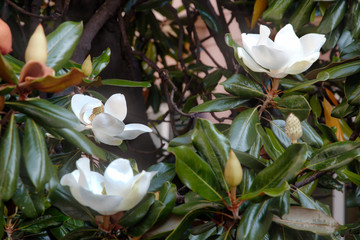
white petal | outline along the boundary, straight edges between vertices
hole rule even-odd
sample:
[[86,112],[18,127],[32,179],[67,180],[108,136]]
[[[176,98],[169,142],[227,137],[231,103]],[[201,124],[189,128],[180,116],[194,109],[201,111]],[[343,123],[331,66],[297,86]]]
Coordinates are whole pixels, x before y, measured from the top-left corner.
[[103,215],[112,215],[122,210],[120,209],[119,211],[118,206],[123,202],[123,198],[119,196],[113,195],[107,195],[95,194],[85,189],[80,187],[76,188],[77,187],[71,187],[70,190],[74,198],[79,201],[82,205],[87,206],[102,214]]
[[292,59],[301,57],[303,52],[300,40],[295,33],[291,24],[288,24],[280,30],[277,34],[274,41],[277,49],[278,49],[286,53]]
[[248,34],[244,33],[240,36],[242,36],[242,43],[244,47],[245,51],[247,51],[250,55],[252,47],[256,45],[256,44],[259,40],[260,36],[259,34]]
[[271,70],[268,74],[270,77],[275,78],[279,78],[279,79],[283,78],[289,74],[285,72],[284,73],[284,69],[279,69],[281,70]]
[[148,189],[150,185],[151,180],[153,177],[157,172],[146,172],[144,171],[139,174],[135,176],[135,181],[136,181],[125,199],[124,200],[118,207],[119,210],[120,208],[123,212],[130,209],[137,205],[143,198],[147,192]]
[[316,52],[319,52],[326,40],[325,35],[321,34],[320,34],[310,33],[312,34],[307,34],[301,37],[300,40],[303,50],[303,55],[306,56],[310,55]]
[[132,168],[131,167],[129,160],[121,158],[118,158],[110,163],[108,167],[106,169],[104,174],[106,191],[108,195],[118,195],[124,197],[126,197],[128,192],[129,192],[133,184],[133,177],[134,177]]
[[117,145],[121,144],[122,140],[123,139],[119,138],[123,131],[125,127],[125,125],[123,122],[109,114],[105,113],[101,113],[101,114],[95,116],[95,117],[92,122],[92,129],[95,136],[98,140],[106,144],[111,145]]
[[76,165],[80,175],[79,174],[78,185],[86,189],[89,189],[89,185],[91,181],[90,164],[90,160],[87,158],[80,158],[80,159],[76,161]]
[[93,114],[94,107],[95,108],[97,108],[102,106],[102,104],[99,100],[99,102],[90,102],[84,105],[81,110],[79,115],[82,122],[87,125],[90,125],[92,121],[90,118]]
[[124,95],[119,93],[120,94],[115,94],[113,95],[106,101],[104,109],[105,109],[105,113],[109,113],[110,114],[122,121],[124,120],[127,114],[127,109],[126,100]]
[[241,58],[246,66],[252,70],[252,71],[257,72],[264,72],[268,73],[268,71],[257,64],[252,58],[244,49],[239,47],[237,50],[239,58]]
[[152,129],[145,125],[141,124],[134,123],[132,124],[126,124],[123,132],[121,133],[120,138],[126,140],[130,140],[134,139],[140,135],[147,132],[152,132]]
[[263,45],[258,45],[260,46],[255,46],[252,48],[253,54],[252,56],[256,62],[264,68],[269,69],[277,70],[283,68],[288,65],[290,59],[287,53],[277,49],[271,48],[267,46]]
[[260,30],[259,28],[260,35],[259,39],[256,45],[267,45],[269,47],[274,47],[274,43],[273,42],[269,37],[271,32],[269,28],[268,27],[264,25],[260,25]]
[[289,74],[297,74],[301,73],[305,71],[319,58],[320,54],[320,52],[316,52],[306,58],[293,64],[286,69],[285,72]]
[[76,116],[80,119],[80,112],[84,105],[88,103],[101,103],[101,101],[97,99],[86,95],[80,94],[76,94],[72,96],[71,101],[71,106],[72,110]]

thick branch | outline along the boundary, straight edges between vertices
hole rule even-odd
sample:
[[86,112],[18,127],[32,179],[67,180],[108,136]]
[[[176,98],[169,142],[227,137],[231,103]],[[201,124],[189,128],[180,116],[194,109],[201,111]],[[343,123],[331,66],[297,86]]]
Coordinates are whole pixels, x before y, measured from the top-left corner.
[[314,181],[327,173],[326,171],[320,171],[318,172],[317,172],[308,178],[300,182],[296,183],[295,182],[295,187],[300,188]]
[[89,52],[91,48],[92,41],[95,37],[99,31],[109,19],[115,15],[124,2],[123,0],[106,0],[90,19],[86,25],[76,50],[77,52],[76,57],[72,60],[79,62],[83,60]]

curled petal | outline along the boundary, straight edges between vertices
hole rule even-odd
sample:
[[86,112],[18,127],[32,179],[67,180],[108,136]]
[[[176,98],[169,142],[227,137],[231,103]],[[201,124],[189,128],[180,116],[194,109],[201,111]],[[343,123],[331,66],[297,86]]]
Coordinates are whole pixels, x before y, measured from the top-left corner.
[[122,121],[124,120],[127,114],[127,107],[125,97],[123,94],[113,94],[106,102],[104,108],[105,109],[105,113],[108,113]]
[[24,82],[30,83],[37,79],[42,78],[49,75],[53,76],[55,73],[53,69],[45,65],[45,64],[35,60],[31,60],[26,63],[23,67],[20,73],[19,79],[19,83],[23,83]]
[[284,67],[289,63],[290,59],[287,53],[283,51],[263,45],[258,45],[260,46],[254,46],[252,49],[253,53],[252,57],[258,64],[267,69],[271,69],[276,70],[280,69]]
[[133,171],[128,160],[120,158],[111,162],[107,168],[106,169],[104,175],[105,181],[104,181],[107,194],[112,195],[117,195],[121,196],[126,197],[128,193],[132,187],[133,183]]
[[302,45],[304,57],[320,51],[321,47],[322,47],[326,40],[325,35],[321,34],[310,33],[312,34],[307,34],[301,37],[300,40]]
[[300,40],[296,35],[291,24],[288,24],[280,30],[277,34],[275,38],[275,42],[276,48],[282,51],[287,53],[288,56],[291,56],[292,59],[296,59],[301,57],[303,52]]
[[241,58],[246,66],[250,68],[252,71],[257,72],[264,72],[268,73],[268,71],[267,70],[263,68],[255,62],[252,58],[244,49],[239,47],[237,50],[239,58]]
[[93,104],[97,106],[98,106],[102,105],[101,101],[97,99],[86,95],[80,94],[75,94],[71,99],[71,106],[72,110],[77,117],[81,120],[80,113],[85,104]]
[[130,191],[125,198],[117,208],[122,210],[120,211],[125,211],[130,209],[137,205],[145,195],[150,185],[151,180],[155,174],[158,172],[146,172],[144,171],[134,177],[134,183]]
[[99,141],[109,145],[117,145],[121,144],[122,140],[120,137],[125,127],[125,125],[123,122],[109,114],[105,113],[101,113],[101,114],[95,116],[95,117],[92,122],[92,129],[95,136]]
[[126,140],[130,140],[134,139],[140,135],[147,132],[152,132],[152,129],[145,125],[141,124],[133,123],[135,124],[126,124],[123,132],[121,133],[120,138]]
[[298,74],[305,71],[310,68],[311,65],[319,58],[320,52],[315,52],[315,53],[300,61],[298,61],[293,64],[286,69],[286,73],[291,74]]

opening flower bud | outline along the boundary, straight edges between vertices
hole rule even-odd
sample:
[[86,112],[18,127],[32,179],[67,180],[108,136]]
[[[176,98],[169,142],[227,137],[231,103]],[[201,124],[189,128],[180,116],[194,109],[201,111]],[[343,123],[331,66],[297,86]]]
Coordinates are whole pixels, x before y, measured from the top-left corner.
[[44,30],[41,24],[39,24],[30,38],[25,52],[25,61],[27,62],[31,60],[35,60],[45,64],[47,60],[47,40],[45,35]]
[[84,61],[81,67],[82,72],[83,72],[85,77],[89,77],[93,70],[92,65],[91,57],[89,54],[86,59]]
[[9,27],[6,22],[4,22],[1,18],[0,20],[0,51],[2,55],[4,55],[9,54],[12,50],[12,36],[11,31]]
[[240,162],[233,151],[231,150],[230,149],[229,158],[227,161],[224,172],[225,180],[228,185],[232,187],[236,187],[237,186],[241,183],[243,174],[242,168]]
[[292,143],[296,143],[298,139],[302,136],[303,133],[301,123],[299,119],[292,113],[290,113],[286,120],[285,127],[285,131],[286,135],[290,138],[291,142]]

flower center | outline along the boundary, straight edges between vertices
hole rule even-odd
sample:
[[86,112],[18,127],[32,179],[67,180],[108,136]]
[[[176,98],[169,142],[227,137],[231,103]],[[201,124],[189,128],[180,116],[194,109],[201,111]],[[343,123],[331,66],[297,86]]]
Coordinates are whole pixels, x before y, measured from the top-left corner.
[[101,106],[94,108],[93,109],[92,113],[89,117],[89,120],[92,122],[96,115],[101,114],[99,113],[104,113],[104,107],[102,104]]

